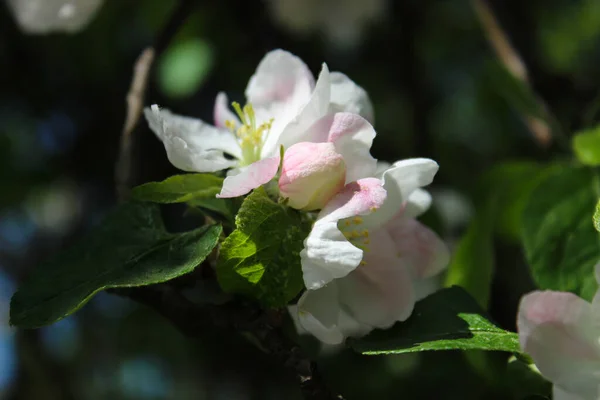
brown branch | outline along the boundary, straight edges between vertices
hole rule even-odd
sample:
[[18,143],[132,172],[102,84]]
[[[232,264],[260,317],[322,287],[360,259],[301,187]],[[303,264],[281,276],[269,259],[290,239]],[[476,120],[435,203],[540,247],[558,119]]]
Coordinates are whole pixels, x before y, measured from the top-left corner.
[[127,103],[127,110],[125,123],[121,134],[120,151],[115,170],[116,189],[118,198],[122,201],[128,197],[131,184],[131,164],[132,134],[142,114],[144,101],[144,95],[151,66],[154,59],[155,51],[151,48],[147,48],[141,54],[135,63],[133,79],[126,99]]
[[117,196],[120,201],[127,199],[132,183],[132,174],[131,169],[132,159],[131,155],[133,142],[134,130],[142,114],[144,102],[144,95],[148,80],[149,74],[153,65],[153,60],[159,56],[165,50],[193,10],[194,0],[180,0],[161,31],[156,36],[153,46],[145,49],[138,58],[134,67],[134,72],[130,88],[126,98],[127,106],[126,118],[122,132],[120,144],[120,149],[115,169],[115,180]]
[[[490,44],[500,61],[504,66],[513,76],[524,84],[530,87],[527,68],[516,50],[511,44],[507,36],[501,27],[485,0],[472,0],[473,7]],[[552,143],[552,131],[550,125],[542,119],[536,116],[523,113],[522,117],[525,123],[533,135],[536,141],[541,147],[546,148]],[[540,108],[550,117],[547,106],[542,99],[536,96]]]

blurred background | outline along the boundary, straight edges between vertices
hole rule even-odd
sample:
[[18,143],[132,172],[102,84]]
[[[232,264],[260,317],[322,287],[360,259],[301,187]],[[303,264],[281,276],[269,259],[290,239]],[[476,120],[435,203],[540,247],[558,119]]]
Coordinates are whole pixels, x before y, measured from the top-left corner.
[[[95,224],[116,202],[114,171],[126,111],[125,102],[135,60],[144,48],[152,44],[179,2],[175,0],[106,0],[78,32],[31,34],[13,18],[14,0],[0,1],[0,398],[9,400],[108,399],[300,399],[295,381],[250,344],[233,334],[190,341],[150,309],[103,292],[77,313],[47,328],[31,331],[8,327],[9,300],[18,285],[35,265],[68,246]],[[325,61],[331,70],[342,71],[367,90],[373,102],[377,134],[373,156],[389,161],[416,156],[433,158],[442,166],[432,188],[436,206],[424,219],[452,245],[460,238],[477,208],[478,180],[482,172],[506,160],[542,161],[568,154],[554,139],[548,146],[539,136],[545,131],[529,124],[509,91],[471,2],[439,0],[197,0],[168,47],[158,55],[150,77],[145,103],[157,103],[179,113],[210,121],[216,92],[224,91],[240,102],[248,79],[266,52],[281,47],[301,57],[316,74]],[[600,76],[600,3],[596,0],[495,0],[488,3],[527,67],[529,83],[554,114],[565,135],[596,122]],[[526,375],[497,377],[493,370],[503,355],[453,352],[367,357],[346,351],[320,357],[321,370],[332,388],[349,399],[519,399],[534,395],[547,395],[549,388],[520,383]],[[502,237],[496,239],[495,269],[489,311],[502,327],[513,330],[518,298],[532,287],[520,248]],[[177,172],[167,160],[163,147],[142,121],[134,136],[134,184],[162,179]]]

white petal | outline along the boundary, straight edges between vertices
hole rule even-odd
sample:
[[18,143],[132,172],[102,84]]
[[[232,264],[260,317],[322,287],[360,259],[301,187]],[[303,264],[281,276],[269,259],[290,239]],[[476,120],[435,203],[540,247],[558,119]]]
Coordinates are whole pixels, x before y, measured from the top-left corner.
[[270,132],[265,139],[261,155],[263,158],[275,155],[279,147],[277,143],[283,131],[289,123],[298,117],[302,110],[310,101],[315,85],[313,75],[301,59],[284,50],[275,50],[268,53],[259,64],[255,73],[250,79],[246,92],[247,101],[253,105],[256,115],[257,123],[261,124],[273,119]]
[[373,227],[381,226],[398,214],[412,193],[417,189],[430,184],[439,167],[435,161],[428,159],[418,158],[399,161],[393,164],[391,168],[386,171],[383,176],[384,186],[387,192],[387,198],[384,204],[378,211],[371,214],[365,219],[365,223]]
[[67,32],[72,33],[80,30],[85,27],[96,13],[103,3],[103,0],[8,0],[8,4],[21,28],[27,33],[40,34],[44,34],[52,32]]
[[395,244],[395,251],[399,260],[419,279],[427,278],[438,274],[448,266],[450,259],[450,253],[448,248],[444,242],[430,229],[413,218],[405,218],[401,216],[393,219],[383,227],[389,234]]
[[362,178],[374,176],[377,167],[377,161],[370,155],[370,150],[374,138],[376,134],[374,129],[367,120],[356,114],[352,114],[344,112],[330,114],[323,117],[316,121],[307,131],[304,135],[304,141],[321,143],[326,141],[333,143],[338,153],[342,155],[346,165],[346,183],[352,182]]
[[340,301],[348,310],[351,316],[360,322],[371,326],[384,329],[392,326],[395,322],[406,320],[412,312],[415,302],[415,295],[412,284],[412,276],[410,270],[400,261],[394,257],[394,246],[384,233],[380,232],[371,235],[372,245],[369,252],[365,255],[363,264],[345,277],[336,281],[338,285],[340,294]]
[[267,183],[274,178],[278,170],[280,160],[279,156],[260,160],[238,170],[236,175],[230,175],[225,178],[221,192],[215,197],[220,198],[230,198],[244,195],[256,188]]
[[145,116],[151,129],[163,142],[170,162],[176,167],[185,171],[202,172],[212,172],[228,168],[237,165],[237,160],[227,159],[224,154],[229,154],[235,157],[241,157],[241,152],[236,139],[229,131],[220,130],[199,120],[176,115],[164,109],[159,109],[156,104],[144,110]]
[[331,284],[318,290],[307,290],[301,297],[298,302],[298,319],[302,327],[321,341],[330,344],[339,344],[343,342],[344,337],[338,326],[338,319],[340,312],[337,293],[337,288],[335,284]]
[[546,291],[542,292],[538,291],[529,294],[523,297],[519,306],[517,324],[522,351],[531,355],[542,375],[566,392],[587,396],[591,394],[598,396],[598,382],[600,382],[600,345],[598,341],[598,333],[593,326],[590,304],[571,293]]
[[432,196],[425,190],[419,188],[412,193],[410,195],[405,205],[403,216],[409,218],[415,218],[421,215],[428,210],[431,205],[432,201]]
[[383,179],[383,174],[393,165],[388,162],[378,160],[377,163],[376,170],[373,176],[379,179]]
[[328,110],[329,104],[330,93],[329,72],[326,64],[323,64],[314,90],[308,102],[301,110],[284,128],[279,137],[275,135],[269,135],[262,152],[271,152],[273,147],[278,148],[280,144],[287,148],[294,144],[304,141],[308,130],[316,121],[326,115]]
[[360,215],[366,215],[376,208],[380,207],[385,199],[385,193],[379,180],[374,178],[367,178],[346,185],[343,190],[330,201],[321,212],[304,244],[304,249],[300,252],[304,281],[307,289],[316,289],[325,285],[334,279],[342,277],[346,275],[358,266],[363,256],[363,251],[350,243],[338,228],[338,221],[342,219]]
[[307,332],[318,338],[322,342],[332,345],[341,344],[348,337],[360,337],[370,332],[374,328],[356,320],[340,307],[338,289],[335,281],[319,290],[307,290],[301,297],[298,302],[297,309],[297,316],[292,317],[297,320],[302,330]]
[[214,112],[214,122],[216,127],[225,129],[226,127],[225,122],[229,120],[235,122],[237,126],[240,124],[239,120],[236,114],[230,110],[227,95],[223,92],[219,92],[217,96],[215,101]]
[[284,50],[278,49],[266,54],[259,64],[255,73],[250,79],[245,92],[247,100],[255,106],[263,106],[275,102],[286,102],[291,100],[296,97],[302,97],[307,101],[314,86],[314,79],[312,74],[308,68],[302,60],[296,56]]
[[419,301],[440,290],[442,286],[441,281],[441,274],[429,278],[421,279],[413,279],[413,286],[415,294],[415,301]]
[[373,108],[368,95],[364,89],[355,83],[343,73],[333,71],[330,75],[331,88],[330,105],[329,113],[342,112],[346,112],[358,114],[372,123],[374,122]]

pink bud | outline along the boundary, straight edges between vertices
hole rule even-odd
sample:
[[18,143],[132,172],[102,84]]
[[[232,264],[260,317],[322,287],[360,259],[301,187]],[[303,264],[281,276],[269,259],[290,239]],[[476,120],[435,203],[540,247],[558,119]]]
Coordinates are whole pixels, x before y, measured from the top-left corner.
[[338,153],[332,143],[316,143],[302,142],[294,145],[285,151],[279,185],[281,196],[288,198],[288,204],[294,208],[309,211],[323,208],[328,201],[343,188],[345,183],[346,167],[342,155]]

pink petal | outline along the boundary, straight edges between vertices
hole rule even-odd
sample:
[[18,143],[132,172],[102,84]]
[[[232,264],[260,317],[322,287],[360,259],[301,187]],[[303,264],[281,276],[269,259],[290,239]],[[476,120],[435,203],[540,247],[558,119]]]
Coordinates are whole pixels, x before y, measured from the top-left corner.
[[337,152],[341,154],[344,159],[347,166],[346,182],[350,182],[370,176],[374,176],[377,166],[377,161],[371,156],[370,151],[371,146],[376,133],[370,123],[365,119],[358,115],[344,112],[330,114],[323,117],[316,121],[308,130],[305,134],[305,140],[311,142],[330,142],[334,144]]
[[222,190],[216,197],[219,198],[230,198],[244,195],[256,188],[267,183],[274,178],[278,170],[280,158],[278,156],[260,160],[241,169],[237,175],[229,176],[224,180]]
[[395,217],[383,227],[390,235],[395,244],[395,251],[397,256],[402,263],[408,267],[417,278],[421,279],[431,277],[438,274],[447,267],[450,259],[450,254],[449,250],[443,241],[430,229],[416,220],[411,218]]
[[517,323],[522,351],[531,355],[542,375],[566,391],[576,394],[595,394],[595,399],[598,395],[598,376],[600,376],[600,346],[598,342],[598,332],[593,329],[591,310],[590,304],[571,293],[547,291],[537,291],[524,296],[521,301],[519,308]]
[[217,96],[215,101],[214,112],[214,122],[216,127],[222,128],[226,128],[225,121],[229,120],[239,124],[239,120],[237,116],[229,109],[229,105],[227,96],[224,92],[220,92]]
[[382,205],[387,196],[380,180],[373,178],[366,178],[349,184],[327,204],[320,214],[304,244],[304,249],[300,252],[304,282],[307,288],[313,290],[323,287],[334,279],[344,277],[359,265],[363,257],[363,251],[350,243],[340,230],[338,226],[338,221],[345,218],[368,214]]
[[347,184],[324,208],[319,215],[319,219],[339,221],[338,220],[350,217],[369,214],[383,205],[387,195],[381,181],[375,178],[365,178]]
[[336,281],[340,291],[340,300],[347,308],[352,316],[359,322],[383,329],[391,327],[395,322],[406,320],[411,314],[414,307],[415,299],[411,272],[405,264],[394,257],[394,244],[382,230],[371,235],[372,246],[365,256],[362,264],[347,276]]

